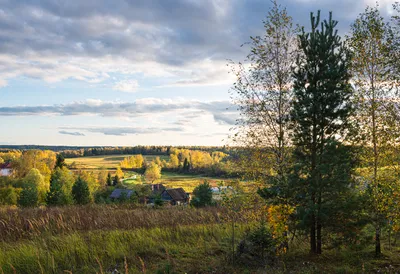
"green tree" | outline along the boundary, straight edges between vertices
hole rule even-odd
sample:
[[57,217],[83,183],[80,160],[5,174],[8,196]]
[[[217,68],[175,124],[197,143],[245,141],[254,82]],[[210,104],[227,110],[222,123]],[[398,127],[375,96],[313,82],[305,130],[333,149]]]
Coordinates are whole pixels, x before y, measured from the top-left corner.
[[19,201],[18,199],[18,204],[23,207],[34,207],[38,205],[39,200],[38,198],[39,194],[38,190],[37,185],[32,185],[24,184],[24,185],[20,194]]
[[391,209],[388,204],[396,205],[392,199],[397,196],[392,192],[398,184],[397,180],[387,178],[389,173],[395,173],[399,176],[397,151],[399,136],[399,118],[397,105],[399,98],[397,92],[399,76],[393,62],[398,54],[393,44],[393,32],[380,14],[378,7],[367,7],[364,13],[359,16],[351,26],[351,32],[348,42],[353,54],[352,63],[352,72],[356,95],[355,100],[356,110],[355,117],[358,126],[355,142],[362,147],[360,176],[364,178],[368,185],[366,193],[369,197],[368,208],[375,227],[375,255],[381,255],[381,245],[380,240],[382,227],[387,219]]
[[117,186],[119,184],[119,180],[120,180],[118,175],[115,175],[113,179],[113,183],[112,181],[113,186]]
[[18,200],[18,196],[19,196],[16,189],[14,187],[8,186],[9,187],[4,187],[0,188],[0,205],[17,205]]
[[51,177],[50,182],[50,190],[47,194],[46,200],[48,205],[55,205],[59,206],[64,205],[68,205],[73,203],[72,192],[72,187],[74,183],[74,178],[72,172],[65,167],[61,168],[57,167],[54,171]]
[[188,173],[190,170],[190,164],[187,158],[185,158],[183,166],[183,172]]
[[[294,73],[294,98],[292,114],[293,126],[293,143],[295,147],[295,161],[293,183],[293,189],[298,189],[298,217],[308,229],[310,237],[310,249],[312,253],[322,253],[322,228],[329,224],[329,218],[335,216],[335,211],[331,210],[325,205],[340,201],[337,198],[349,191],[350,177],[349,164],[349,158],[345,148],[341,144],[340,138],[344,137],[345,131],[348,126],[348,118],[351,111],[351,103],[352,89],[349,81],[351,76],[349,72],[350,55],[337,33],[336,26],[338,22],[332,19],[332,12],[328,19],[320,23],[320,12],[315,16],[311,12],[311,32],[306,32],[302,27],[302,32],[299,36],[300,52],[297,57]],[[331,165],[333,154],[340,158],[334,164],[343,163],[343,166]]]
[[102,166],[99,172],[97,177],[97,181],[98,181],[101,188],[107,186],[108,184],[107,182],[108,178],[108,174],[107,170],[103,167]]
[[110,172],[109,174],[108,172],[107,179],[106,181],[108,186],[112,186],[112,180]]
[[122,170],[121,171],[121,167],[117,167],[116,174],[119,178],[124,178],[124,174]]
[[[22,181],[23,183],[21,195],[22,198],[29,197],[29,199],[32,203],[33,204],[28,206],[32,206],[45,203],[46,195],[46,194],[48,190],[47,184],[44,177],[40,172],[38,169],[32,168],[26,176],[24,177]],[[37,201],[35,205],[34,201],[35,199],[34,197],[37,193]]]
[[151,162],[147,168],[146,168],[144,176],[145,176],[146,180],[151,182],[152,183],[156,180],[161,178],[161,167],[156,164],[153,162]]
[[178,168],[179,166],[179,160],[176,154],[171,154],[170,157],[169,164],[171,168]]
[[61,154],[57,154],[56,159],[55,168],[62,168],[66,166],[65,159],[63,155]]
[[251,48],[245,64],[240,63],[232,67],[237,79],[233,88],[233,98],[241,113],[241,117],[237,122],[238,133],[233,137],[236,143],[247,148],[240,153],[240,165],[248,178],[262,184],[259,194],[269,202],[287,205],[291,204],[291,191],[288,184],[288,177],[291,160],[289,119],[293,94],[293,83],[292,68],[295,64],[298,49],[296,31],[291,18],[285,9],[278,5],[274,0],[264,23],[264,31],[262,36],[251,37]]
[[[287,13],[286,9],[279,6],[275,0],[264,22],[264,32],[262,36],[251,37],[251,49],[244,66],[240,63],[233,66],[233,71],[236,76],[236,81],[233,87],[233,98],[241,113],[241,119],[237,120],[238,132],[234,137],[234,141],[242,146],[245,146],[248,153],[243,154],[241,165],[246,169],[253,179],[264,182],[269,179],[266,175],[266,166],[275,171],[275,179],[274,184],[287,185],[287,176],[290,156],[289,121],[290,108],[293,94],[292,90],[293,86],[292,68],[295,64],[297,49],[296,31],[293,26],[292,19]],[[270,181],[265,183],[269,185]]]
[[38,169],[32,168],[23,180],[22,185],[22,189],[18,203],[24,207],[32,207],[36,206],[40,203],[45,201],[44,198],[45,197],[44,180],[43,176],[40,173]]
[[75,182],[75,183],[72,188],[72,192],[73,198],[76,204],[83,205],[87,204],[91,202],[91,195],[89,190],[88,183],[83,179],[79,176]]
[[212,191],[209,183],[205,181],[205,182],[197,186],[193,191],[193,196],[194,196],[191,202],[192,205],[196,207],[202,207],[209,206],[213,204],[212,195]]

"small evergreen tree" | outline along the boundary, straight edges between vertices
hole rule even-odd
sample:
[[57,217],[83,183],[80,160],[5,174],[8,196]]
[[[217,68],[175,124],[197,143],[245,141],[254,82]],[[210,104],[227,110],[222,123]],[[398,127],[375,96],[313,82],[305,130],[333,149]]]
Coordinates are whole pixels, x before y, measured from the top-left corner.
[[66,168],[59,168],[57,167],[51,176],[50,183],[50,190],[47,194],[46,201],[48,205],[65,205],[72,204],[73,201],[71,193],[72,187],[74,180],[73,176],[70,171]]
[[57,154],[56,159],[55,169],[56,168],[62,168],[66,166],[65,159],[63,155],[61,154]]
[[119,181],[119,176],[117,175],[115,175],[112,183],[114,187],[115,186],[118,185]]
[[190,170],[190,164],[187,158],[185,158],[183,166],[183,171],[184,173],[188,173]]
[[86,181],[84,180],[79,176],[72,188],[72,193],[74,200],[76,204],[82,205],[90,203],[91,199],[90,198],[90,193],[88,185]]
[[207,206],[212,205],[212,191],[210,186],[208,182],[205,181],[204,183],[199,185],[194,189],[193,193],[194,197],[192,201],[192,205],[196,207],[203,207]]
[[107,179],[106,181],[108,186],[112,186],[112,180],[110,172],[109,174],[108,172]]
[[18,204],[23,207],[34,207],[38,205],[39,199],[39,192],[36,184],[25,184],[20,194],[19,201],[18,199]]

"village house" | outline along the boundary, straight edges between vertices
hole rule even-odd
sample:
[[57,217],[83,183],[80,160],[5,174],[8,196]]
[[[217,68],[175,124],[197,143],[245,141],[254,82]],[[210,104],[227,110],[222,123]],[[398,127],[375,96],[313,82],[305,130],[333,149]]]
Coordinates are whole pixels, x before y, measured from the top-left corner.
[[12,169],[11,164],[10,162],[6,162],[2,164],[0,164],[0,176],[11,176],[12,174]]
[[130,199],[130,198],[135,192],[133,190],[125,189],[114,189],[109,198],[113,200],[118,200],[122,198],[125,199]]
[[183,188],[177,188],[173,189],[165,189],[161,194],[161,199],[165,202],[167,202],[172,205],[181,205],[188,204],[190,199],[190,195],[189,194],[185,192]]

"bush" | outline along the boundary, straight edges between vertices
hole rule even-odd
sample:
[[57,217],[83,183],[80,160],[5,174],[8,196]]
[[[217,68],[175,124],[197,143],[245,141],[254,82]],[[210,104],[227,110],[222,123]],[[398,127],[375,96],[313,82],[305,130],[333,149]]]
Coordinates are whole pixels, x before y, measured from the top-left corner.
[[245,265],[256,266],[263,266],[269,264],[273,264],[275,260],[276,254],[276,243],[272,236],[272,234],[266,226],[262,222],[262,224],[253,230],[248,232],[243,240],[238,245],[236,254],[238,262]]
[[18,201],[19,196],[18,191],[14,188],[10,186],[6,187],[0,188],[0,205],[16,205]]
[[197,186],[193,191],[194,198],[193,198],[192,202],[191,202],[193,206],[198,207],[203,207],[213,205],[212,195],[212,191],[210,186],[208,182],[204,182],[204,183]]

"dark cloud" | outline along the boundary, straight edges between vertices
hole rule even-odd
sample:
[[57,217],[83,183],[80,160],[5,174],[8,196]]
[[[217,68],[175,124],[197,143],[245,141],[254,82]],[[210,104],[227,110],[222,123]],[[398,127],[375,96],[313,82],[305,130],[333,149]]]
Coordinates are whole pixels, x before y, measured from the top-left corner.
[[59,134],[67,135],[76,136],[84,136],[86,135],[80,132],[71,132],[62,130],[58,132],[60,133]]
[[[120,136],[132,135],[145,134],[159,134],[163,132],[182,132],[185,130],[184,129],[180,127],[168,128],[169,127],[161,128],[151,128],[131,127],[94,127],[90,128],[67,128],[70,129],[76,129],[85,131],[93,133],[101,133],[105,135]],[[67,132],[63,134],[67,134],[76,135],[72,133],[64,131],[60,131],[60,133],[63,132]],[[78,133],[80,132],[75,132]],[[81,136],[83,135],[78,135]]]
[[[61,1],[47,0],[38,1],[16,0],[1,0],[0,19],[0,53],[6,56],[13,56],[12,60],[0,57],[0,86],[4,86],[7,80],[21,75],[53,82],[73,78],[86,81],[101,81],[108,77],[107,73],[116,71],[121,73],[148,72],[147,62],[152,62],[151,70],[166,71],[180,80],[169,86],[180,86],[214,84],[219,84],[226,76],[222,70],[227,59],[242,60],[249,49],[239,46],[250,40],[250,36],[260,35],[263,31],[262,21],[267,15],[271,2],[263,0],[205,0],[201,1],[183,0],[137,0],[133,1],[117,0],[82,1],[78,0]],[[328,11],[333,11],[334,18],[339,21],[338,27],[343,35],[348,30],[351,23],[367,4],[374,5],[375,0],[280,0],[280,4],[287,7],[289,14],[293,16],[295,23],[309,27],[309,12],[321,9],[323,18],[328,18]],[[392,1],[380,0],[380,8],[384,16],[388,17]],[[133,65],[121,69],[120,58]],[[96,64],[89,66],[97,60],[104,66],[99,69]],[[209,66],[200,66],[209,61]],[[210,73],[210,67],[215,70]]]
[[172,112],[178,117],[178,111],[186,112],[187,116],[182,116],[187,119],[197,117],[201,114],[209,114],[213,116],[216,121],[228,124],[234,124],[237,113],[232,111],[234,108],[229,101],[220,101],[204,102],[189,100],[183,100],[161,99],[147,98],[149,99],[141,99],[134,102],[105,102],[93,100],[89,100],[85,102],[77,102],[68,104],[47,106],[28,106],[0,107],[0,116],[20,116],[61,115],[66,116],[92,114],[107,117],[137,117],[143,115],[151,115]]

